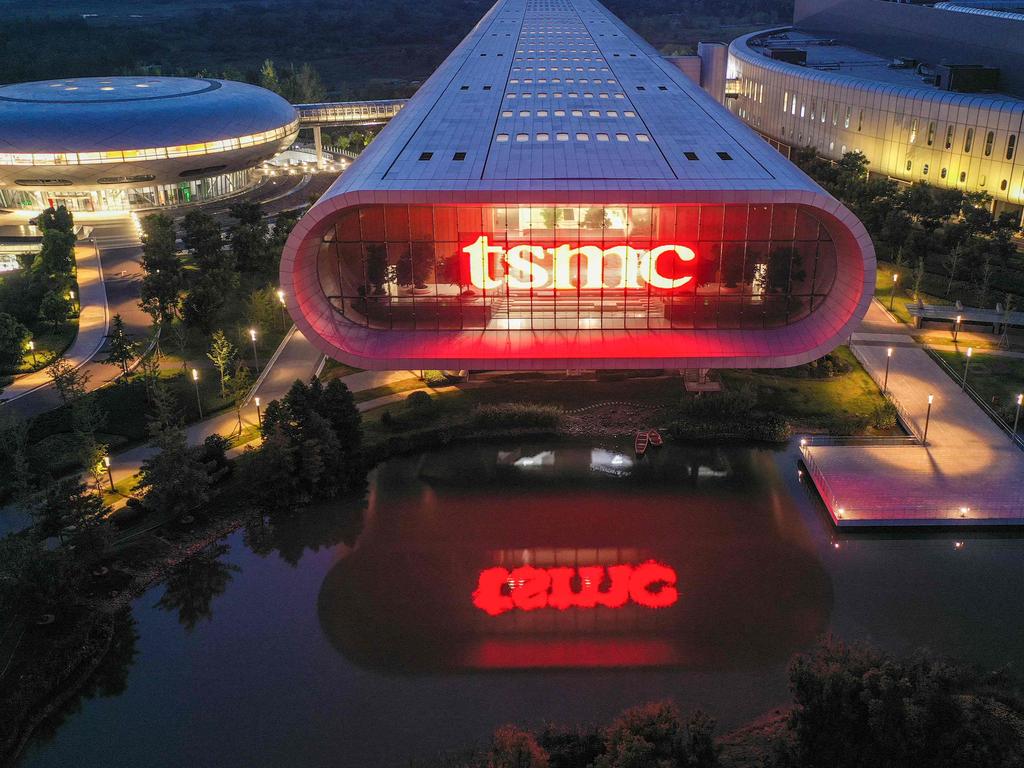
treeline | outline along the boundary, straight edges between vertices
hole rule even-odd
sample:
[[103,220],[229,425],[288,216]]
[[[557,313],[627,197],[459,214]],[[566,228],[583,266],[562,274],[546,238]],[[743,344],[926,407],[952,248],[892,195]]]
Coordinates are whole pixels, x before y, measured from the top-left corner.
[[997,303],[1012,304],[1024,293],[1024,264],[1013,240],[1019,229],[1019,213],[1005,213],[994,218],[991,214],[991,197],[985,193],[938,188],[922,182],[902,186],[890,179],[870,175],[867,158],[860,152],[847,152],[840,161],[833,163],[818,157],[812,147],[793,151],[792,160],[855,213],[864,224],[874,241],[879,258],[891,262],[900,279],[900,286],[909,290],[913,298],[925,293],[970,305],[991,308]]
[[741,765],[771,768],[899,768],[910,765],[934,768],[987,768],[1020,765],[1024,757],[1024,707],[1018,682],[1001,672],[986,673],[921,652],[904,659],[864,645],[850,645],[827,637],[813,652],[796,656],[788,669],[793,708],[787,717],[743,737],[742,732],[723,740],[714,739],[715,722],[700,710],[684,717],[672,702],[650,703],[627,710],[606,727],[546,724],[534,730],[511,725],[498,728],[489,745],[411,763],[416,768],[727,768]]

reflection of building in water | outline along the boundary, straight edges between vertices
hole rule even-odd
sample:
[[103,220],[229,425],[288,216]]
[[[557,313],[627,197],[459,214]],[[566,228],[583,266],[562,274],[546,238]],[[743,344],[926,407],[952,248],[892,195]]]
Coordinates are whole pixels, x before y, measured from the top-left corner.
[[813,360],[836,346],[865,312],[873,288],[874,251],[861,223],[604,8],[592,0],[567,0],[556,5],[499,0],[337,183],[316,203],[290,237],[282,257],[281,280],[296,322],[309,339],[332,357],[366,368],[453,368],[528,369],[674,367],[780,367]]
[[[562,447],[547,451],[526,447],[501,452],[507,473],[483,477],[477,466],[497,467],[498,449],[466,448],[389,465],[375,479],[363,537],[333,567],[320,590],[319,609],[322,626],[332,643],[354,663],[395,671],[548,667],[635,666],[736,667],[784,661],[825,630],[831,602],[831,585],[812,548],[798,532],[779,526],[778,505],[792,503],[763,489],[775,470],[768,454],[726,453],[718,467],[729,467],[731,479],[687,477],[685,472],[666,473],[662,481],[637,485],[590,470],[594,449]],[[498,567],[512,573],[525,565],[548,573],[567,568],[572,581],[559,587],[553,580],[536,604],[519,601],[489,613],[473,603],[483,573]],[[562,586],[579,593],[586,568],[601,568],[601,590],[611,590],[610,568],[636,567],[651,561],[673,570],[674,582],[637,584],[639,599],[596,601],[594,607],[558,606]],[[665,585],[677,590],[676,598],[656,610],[646,605]],[[521,457],[554,456],[537,470],[515,466]],[[451,482],[416,480],[425,468],[432,477],[462,478]],[[686,471],[698,475],[707,464],[692,460]]]

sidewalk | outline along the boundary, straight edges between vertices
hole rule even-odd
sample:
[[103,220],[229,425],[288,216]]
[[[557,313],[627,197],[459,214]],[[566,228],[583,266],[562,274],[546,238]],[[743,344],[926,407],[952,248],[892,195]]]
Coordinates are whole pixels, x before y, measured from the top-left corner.
[[[79,328],[75,339],[65,354],[65,358],[77,369],[90,361],[104,344],[109,322],[106,292],[98,249],[91,243],[87,242],[74,246],[78,285],[77,298],[80,305]],[[19,376],[0,393],[0,401],[10,403],[46,386],[51,386],[50,378],[45,369]]]
[[[1024,525],[1024,455],[918,344],[907,345],[909,337],[897,332],[886,338],[873,333],[854,334],[854,344],[869,369],[878,379],[884,377],[887,344],[894,347],[888,380],[889,389],[921,432],[928,421],[927,445],[808,446],[804,448],[805,460],[837,526],[976,525]],[[929,419],[928,395],[934,395]]]

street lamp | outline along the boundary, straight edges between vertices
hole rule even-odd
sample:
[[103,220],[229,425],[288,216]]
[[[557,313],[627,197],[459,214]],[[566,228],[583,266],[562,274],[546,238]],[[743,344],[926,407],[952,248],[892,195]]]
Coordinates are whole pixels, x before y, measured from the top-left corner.
[[258,421],[258,426],[262,429],[262,417],[260,407],[260,400],[259,396],[255,396],[254,400],[256,408]]
[[115,489],[114,483],[112,475],[111,465],[111,461],[109,455],[105,455],[103,458],[103,463],[105,467],[107,472],[111,490],[113,492]]
[[203,419],[203,413],[198,385],[199,373],[196,368],[192,368],[192,377],[194,384],[197,402],[197,405],[200,419]]
[[961,387],[964,391],[966,386],[966,381],[969,365],[972,357],[973,351],[973,347],[970,347],[967,349]]
[[957,342],[958,334],[962,321],[962,316],[958,314],[955,320],[953,335],[953,342],[955,343]]
[[33,339],[28,342],[28,347],[32,355],[32,360],[33,368],[37,363],[35,351],[35,344]]
[[1024,403],[1024,394],[1018,394],[1016,401],[1016,409],[1014,422],[1012,436],[1015,440],[1019,421],[1021,411],[1022,403]]
[[928,396],[928,404],[926,416],[926,422],[922,440],[922,444],[925,446],[927,445],[927,437],[930,420],[930,415],[932,407],[934,395],[930,394]]
[[888,346],[887,351],[885,374],[883,388],[883,395],[887,394],[887,384],[889,375],[890,363],[893,352],[893,348]]
[[890,300],[889,310],[892,311],[894,303],[895,292],[899,276],[898,273],[892,273],[892,288]]
[[287,327],[286,312],[286,304],[285,295],[284,291],[279,289],[276,293],[281,307],[282,326],[283,328]]
[[250,327],[249,333],[252,345],[254,356],[255,365],[258,370],[259,367],[259,360],[257,351],[256,340],[256,330]]

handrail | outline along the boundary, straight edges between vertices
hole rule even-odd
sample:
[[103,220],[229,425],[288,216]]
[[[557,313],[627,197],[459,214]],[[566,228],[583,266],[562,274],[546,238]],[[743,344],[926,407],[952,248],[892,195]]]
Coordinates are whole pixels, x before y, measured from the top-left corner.
[[[987,403],[983,400],[979,394],[969,383],[961,387],[998,427],[1010,437],[1012,443],[1024,451],[1024,435],[1014,434],[1011,426]],[[924,348],[927,354],[944,369],[947,374],[956,382],[962,383],[963,379],[962,374],[956,371],[934,350],[926,346]]]
[[885,387],[884,383],[872,369],[854,344],[850,344],[849,348],[851,352],[880,389],[883,395],[894,407],[902,424],[914,437],[917,444],[925,444],[923,433],[902,403]]

